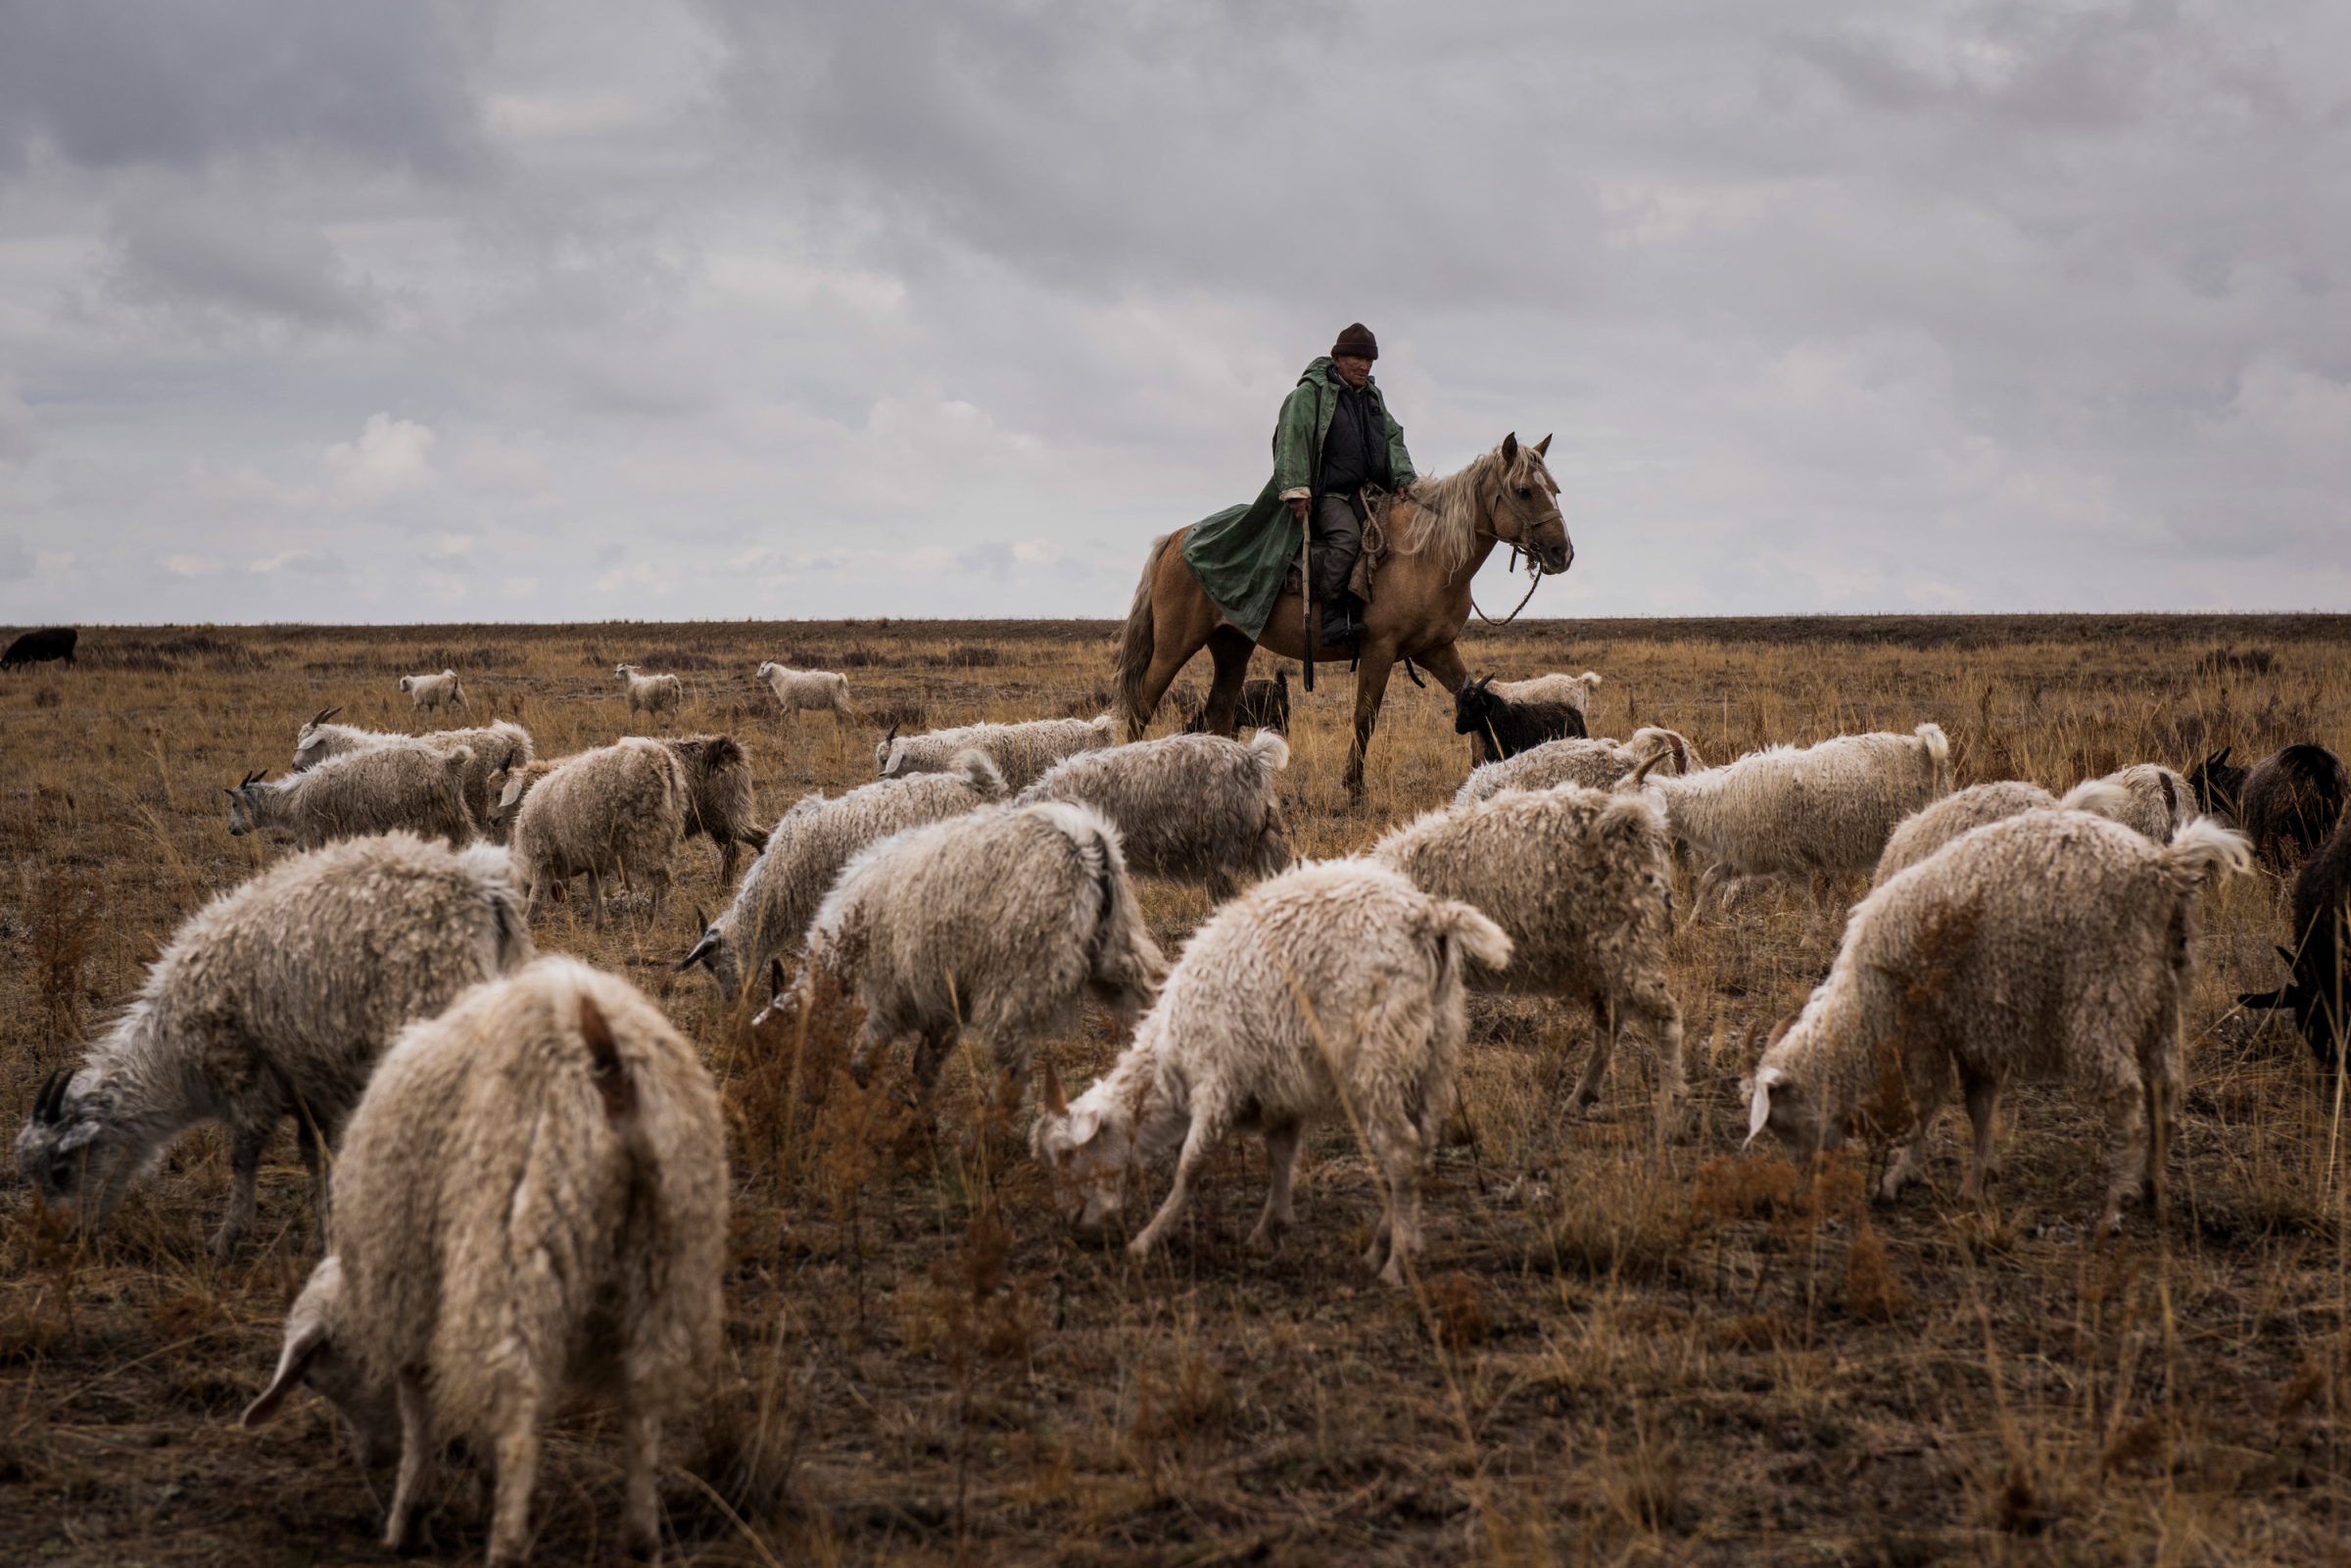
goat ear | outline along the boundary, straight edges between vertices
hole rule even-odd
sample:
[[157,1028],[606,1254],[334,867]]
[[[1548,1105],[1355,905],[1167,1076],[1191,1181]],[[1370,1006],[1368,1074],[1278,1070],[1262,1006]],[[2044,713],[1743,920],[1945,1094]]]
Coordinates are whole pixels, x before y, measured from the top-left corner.
[[1042,1104],[1046,1114],[1057,1117],[1066,1117],[1069,1112],[1069,1103],[1057,1072],[1051,1064],[1046,1065],[1042,1088]]
[[240,1425],[250,1430],[264,1423],[274,1414],[288,1394],[299,1384],[317,1354],[326,1347],[328,1337],[325,1323],[310,1320],[285,1343],[272,1382],[243,1412]]
[[1514,463],[1517,458],[1519,448],[1514,432],[1506,435],[1501,447],[1501,456],[1506,465]]
[[690,951],[675,964],[674,972],[683,973],[706,961],[717,946],[717,940],[714,934],[708,932],[705,922],[704,933]]
[[1068,1131],[1072,1142],[1080,1146],[1089,1142],[1101,1131],[1102,1112],[1094,1105],[1071,1113]]
[[84,1116],[73,1123],[57,1141],[54,1152],[59,1155],[70,1155],[77,1152],[93,1141],[103,1129],[103,1122],[94,1116]]

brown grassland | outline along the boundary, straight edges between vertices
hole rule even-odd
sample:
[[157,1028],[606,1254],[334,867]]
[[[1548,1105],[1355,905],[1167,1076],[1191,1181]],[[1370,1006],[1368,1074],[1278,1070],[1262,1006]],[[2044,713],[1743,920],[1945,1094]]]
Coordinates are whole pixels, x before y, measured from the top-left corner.
[[[658,998],[725,1084],[737,1207],[720,1390],[666,1449],[667,1560],[699,1564],[970,1562],[2313,1563],[2351,1552],[2351,1459],[2338,1436],[2351,1377],[2351,1292],[2337,1102],[2288,1026],[2237,1011],[2232,993],[2273,985],[2283,904],[2274,876],[2240,879],[2212,896],[2188,1034],[2189,1087],[2162,1212],[2135,1211],[2119,1242],[2085,1239],[2098,1196],[2099,1132],[2057,1086],[2014,1097],[2004,1179],[1981,1211],[1959,1200],[1959,1118],[1942,1129],[1930,1182],[1890,1207],[1862,1202],[1874,1158],[1856,1150],[1806,1177],[1766,1148],[1741,1154],[1747,1032],[1799,1001],[1833,950],[1798,901],[1761,897],[1675,935],[1674,978],[1691,1029],[1696,1136],[1655,1145],[1645,1043],[1630,1035],[1594,1118],[1559,1115],[1590,1028],[1580,1011],[1480,1000],[1414,1290],[1384,1291],[1358,1261],[1379,1199],[1343,1125],[1311,1138],[1288,1250],[1265,1259],[1242,1244],[1263,1191],[1255,1147],[1228,1146],[1188,1220],[1147,1267],[1065,1236],[1026,1155],[1021,1117],[960,1067],[926,1123],[886,1075],[863,1092],[840,1072],[838,1016],[800,1039],[756,1037],[702,977],[667,968],[725,895],[707,843],[693,841],[672,907],[590,932],[582,897],[539,911],[538,943],[612,966]],[[227,834],[221,785],[286,759],[299,722],[332,702],[360,725],[412,728],[397,674],[456,666],[475,704],[457,723],[515,717],[555,756],[630,730],[611,665],[681,672],[692,690],[683,728],[732,732],[753,754],[763,813],[870,778],[875,731],[1103,709],[1115,629],[1101,623],[874,623],[94,630],[79,666],[0,677],[0,1100],[12,1130],[50,1068],[72,1060],[184,916],[286,849]],[[102,1238],[77,1242],[12,1178],[0,1192],[0,1561],[191,1564],[378,1563],[379,1491],[349,1459],[329,1408],[306,1394],[258,1434],[235,1424],[274,1359],[283,1309],[315,1257],[306,1183],[288,1138],[265,1165],[259,1238],[224,1265],[203,1248],[226,1186],[224,1139],[188,1137]],[[1469,636],[1473,669],[1603,671],[1593,732],[1670,723],[1717,761],[1760,743],[1940,721],[1964,783],[2020,776],[2059,788],[2126,762],[2351,738],[2351,618],[2056,618],[1535,624]],[[1394,684],[1361,810],[1339,788],[1350,681],[1333,671],[1299,707],[1286,792],[1301,852],[1335,856],[1451,794],[1466,765],[1442,693]],[[604,1552],[619,1504],[614,1434],[587,1413],[551,1442],[534,1510],[540,1561],[584,1562]],[[873,725],[776,717],[749,672],[764,657],[843,669]],[[446,1471],[431,1561],[478,1560],[484,1528],[461,1478]],[[1099,1017],[1044,1052],[1075,1089],[1118,1048]],[[1206,914],[1203,895],[1147,883],[1144,908],[1171,950]]]

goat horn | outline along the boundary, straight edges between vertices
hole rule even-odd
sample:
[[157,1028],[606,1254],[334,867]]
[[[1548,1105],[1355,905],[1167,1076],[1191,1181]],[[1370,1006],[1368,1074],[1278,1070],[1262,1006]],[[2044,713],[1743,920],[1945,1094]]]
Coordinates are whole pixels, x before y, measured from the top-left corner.
[[310,722],[311,727],[325,723],[340,711],[340,706],[336,705],[320,711]]
[[52,1123],[59,1119],[66,1086],[70,1080],[70,1072],[64,1069],[57,1069],[44,1081],[36,1097],[33,1115],[37,1121]]

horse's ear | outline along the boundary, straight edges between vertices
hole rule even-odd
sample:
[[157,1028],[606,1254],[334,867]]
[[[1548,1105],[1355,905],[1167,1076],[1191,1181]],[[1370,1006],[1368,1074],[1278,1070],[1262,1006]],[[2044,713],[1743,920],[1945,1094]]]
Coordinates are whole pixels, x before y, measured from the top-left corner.
[[1514,432],[1506,435],[1501,447],[1501,455],[1506,465],[1514,463],[1517,458],[1519,448]]
[[1544,457],[1553,439],[1552,434],[1548,434],[1533,446],[1532,450],[1537,457]]

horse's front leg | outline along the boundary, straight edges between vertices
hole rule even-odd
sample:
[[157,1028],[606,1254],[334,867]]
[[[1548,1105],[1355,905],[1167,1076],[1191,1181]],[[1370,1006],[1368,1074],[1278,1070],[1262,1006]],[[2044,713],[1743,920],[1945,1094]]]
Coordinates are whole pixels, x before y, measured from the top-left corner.
[[1356,687],[1355,723],[1354,737],[1345,776],[1351,801],[1360,804],[1365,793],[1364,775],[1366,758],[1397,652],[1392,642],[1371,643],[1367,641],[1361,650]]

